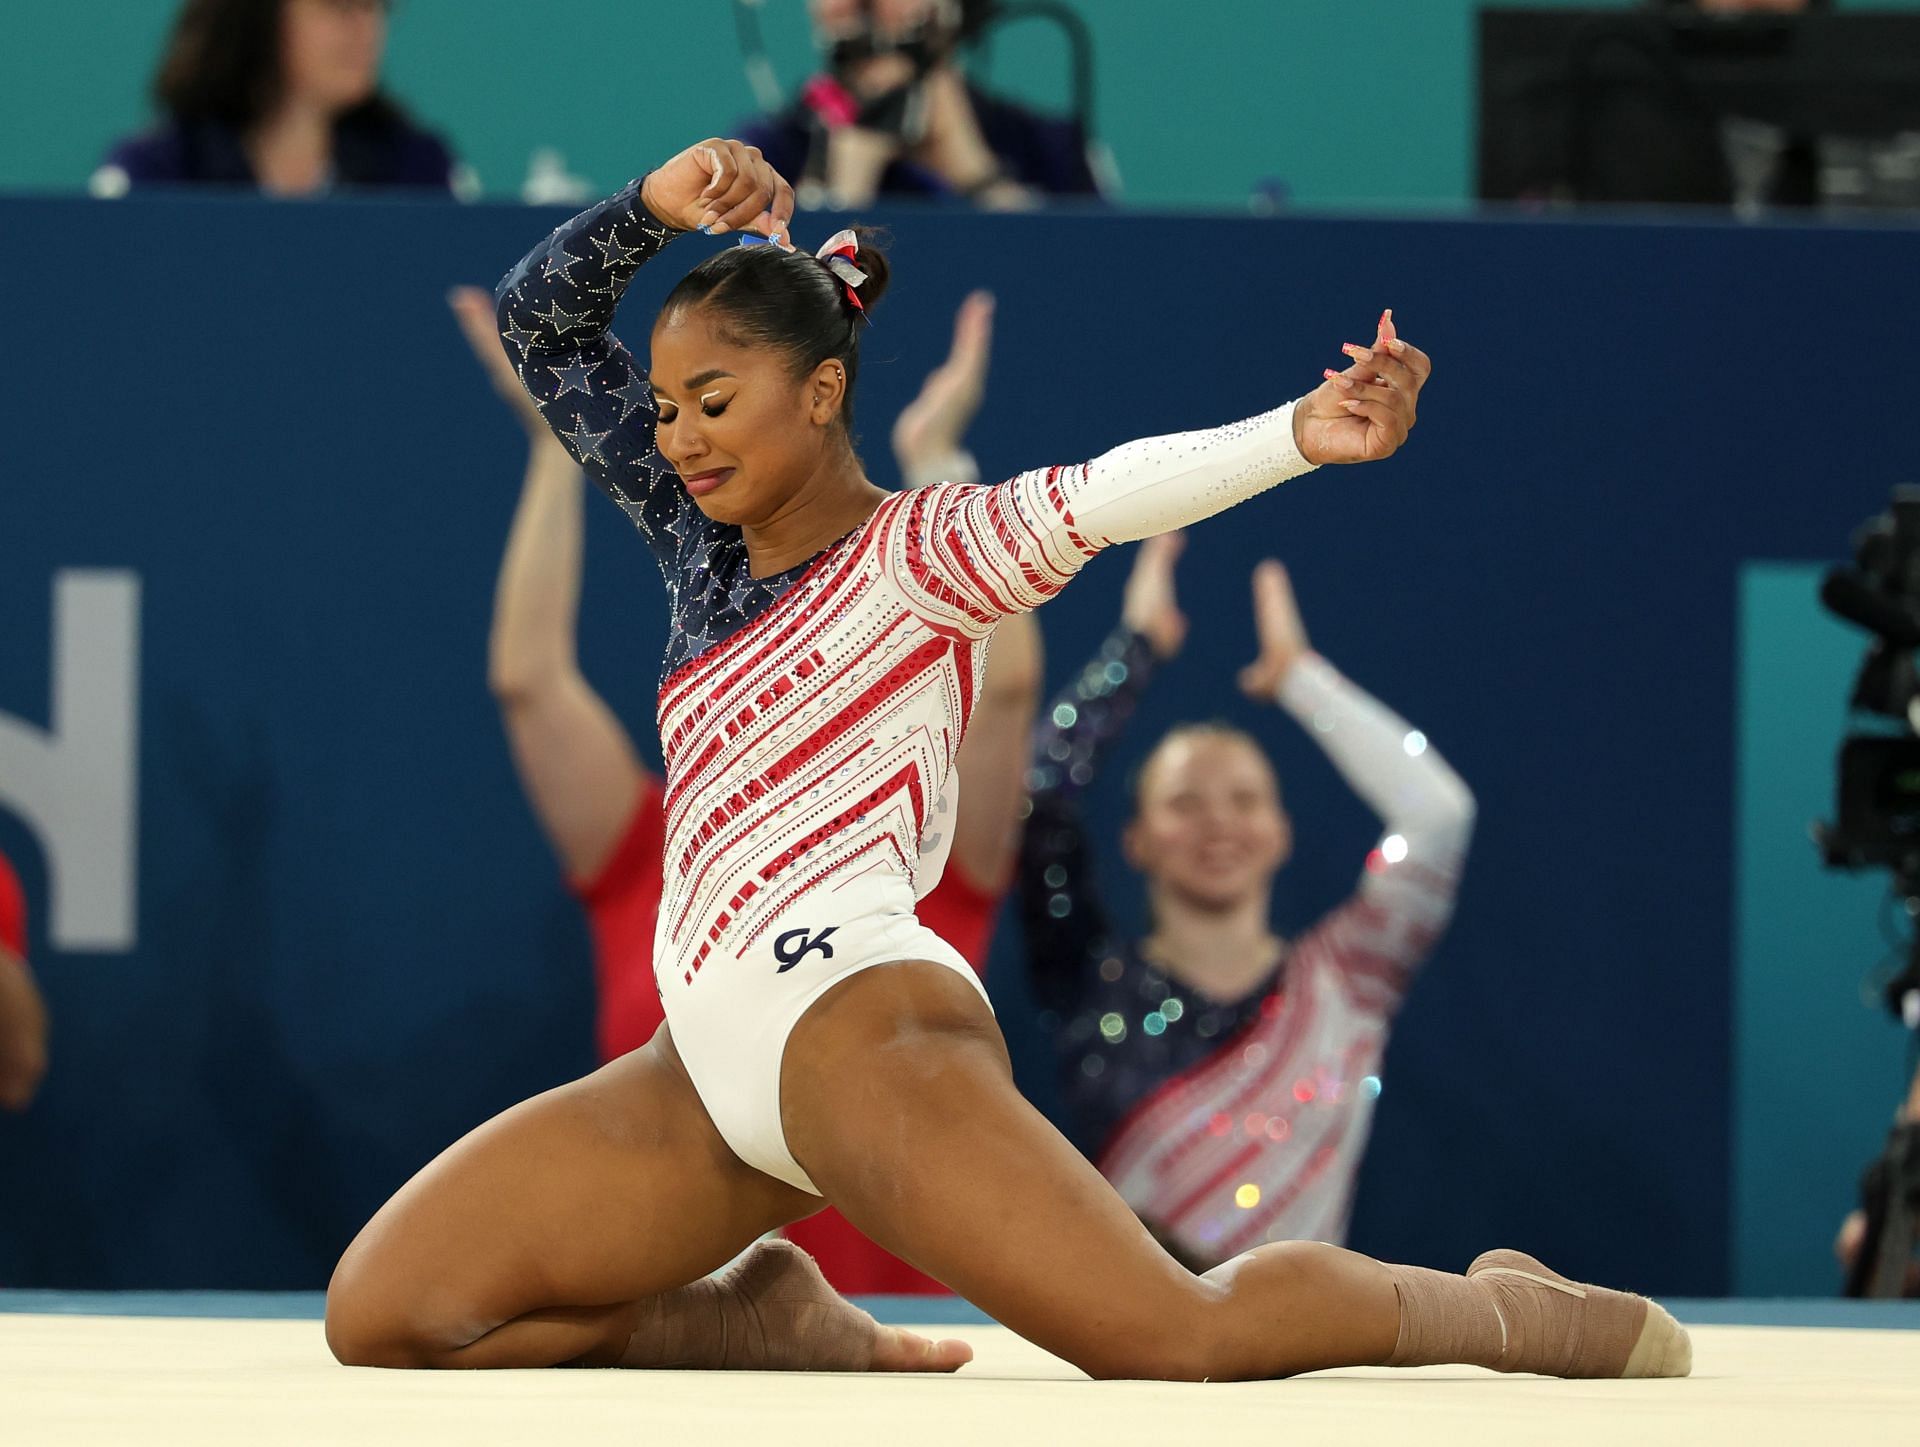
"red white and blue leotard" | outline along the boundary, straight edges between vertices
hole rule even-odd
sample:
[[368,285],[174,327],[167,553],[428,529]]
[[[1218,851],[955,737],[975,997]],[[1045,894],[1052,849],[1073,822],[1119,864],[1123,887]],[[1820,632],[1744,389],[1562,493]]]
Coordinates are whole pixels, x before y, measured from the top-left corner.
[[654,550],[672,597],[672,624],[657,711],[667,772],[664,878],[654,965],[674,1042],[720,1134],[746,1163],[811,1192],[813,1185],[786,1147],[778,1110],[780,1058],[790,1029],[822,993],[856,970],[905,959],[942,962],[979,987],[961,955],[916,922],[915,902],[936,884],[948,849],[954,760],[997,621],[1053,597],[1100,548],[1186,525],[1309,469],[1292,441],[1291,406],[1219,429],[1130,443],[1088,464],[1028,471],[996,486],[941,484],[890,497],[859,527],[807,563],[773,577],[753,580],[741,530],[705,518],[654,447],[656,414],[645,376],[607,329],[633,272],[675,234],[640,206],[638,182],[558,229],[501,283],[498,316],[510,354],[553,431],[640,528]]

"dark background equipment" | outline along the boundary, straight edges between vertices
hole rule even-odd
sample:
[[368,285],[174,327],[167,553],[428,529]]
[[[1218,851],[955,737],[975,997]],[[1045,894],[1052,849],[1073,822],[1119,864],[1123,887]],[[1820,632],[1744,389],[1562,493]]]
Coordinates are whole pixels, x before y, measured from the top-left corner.
[[[1920,642],[1920,486],[1895,487],[1889,508],[1856,532],[1854,562],[1833,567],[1822,581],[1821,600],[1829,610],[1873,635],[1849,700],[1851,708],[1876,720],[1894,720],[1893,726],[1853,732],[1843,742],[1839,757],[1835,821],[1814,828],[1826,865],[1846,869],[1885,868],[1892,874],[1893,887],[1910,917],[1920,921],[1920,675],[1913,654]],[[1910,1027],[1920,1031],[1920,931],[1909,938],[1907,966],[1887,984],[1886,1006]]]
[[1479,13],[1477,196],[1504,201],[1736,205],[1748,211],[1769,206],[1920,207],[1920,14],[1878,13],[1716,16],[1662,6],[1639,11],[1484,9]]
[[[1879,719],[1898,720],[1898,732],[1854,732],[1844,740],[1839,757],[1835,821],[1814,830],[1826,864],[1842,869],[1885,868],[1892,873],[1892,888],[1910,922],[1905,964],[1885,985],[1884,1002],[1909,1028],[1920,1032],[1920,678],[1916,677],[1914,650],[1920,643],[1920,487],[1896,487],[1889,508],[1856,533],[1854,563],[1834,567],[1822,582],[1821,599],[1830,611],[1874,635],[1849,701],[1852,708]],[[1868,1167],[1859,1187],[1867,1227],[1844,1288],[1853,1297],[1900,1297],[1905,1291],[1920,1225],[1920,1123],[1896,1126],[1881,1157]]]

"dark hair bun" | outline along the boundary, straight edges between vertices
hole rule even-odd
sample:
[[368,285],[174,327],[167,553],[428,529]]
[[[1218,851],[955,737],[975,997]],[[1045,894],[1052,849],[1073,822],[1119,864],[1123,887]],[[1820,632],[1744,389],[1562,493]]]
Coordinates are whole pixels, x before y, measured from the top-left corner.
[[892,239],[887,232],[879,228],[856,226],[853,230],[858,242],[858,254],[856,264],[869,278],[857,289],[862,307],[869,312],[879,303],[888,288],[890,277],[890,263],[884,247]]

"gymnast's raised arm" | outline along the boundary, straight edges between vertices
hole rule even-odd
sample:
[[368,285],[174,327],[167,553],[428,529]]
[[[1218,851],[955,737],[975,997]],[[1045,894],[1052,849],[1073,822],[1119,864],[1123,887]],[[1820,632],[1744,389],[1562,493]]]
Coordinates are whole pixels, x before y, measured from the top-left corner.
[[1426,354],[1398,337],[1390,310],[1382,315],[1372,346],[1344,345],[1349,364],[1344,372],[1325,371],[1322,385],[1296,402],[1257,417],[1222,427],[1124,444],[1092,462],[1067,486],[1076,529],[1097,545],[1132,541],[1195,523],[1319,465],[1379,461],[1399,450],[1416,421],[1418,396],[1432,372]]
[[614,313],[634,273],[679,233],[698,228],[713,234],[747,229],[783,241],[794,205],[791,189],[751,146],[715,138],[694,144],[651,173],[562,225],[513,269],[496,288],[497,321],[509,356],[548,425],[582,467],[623,506],[643,503],[657,480],[671,473],[655,452],[656,410],[644,372],[610,331]]
[[1345,345],[1350,364],[1344,372],[1325,371],[1323,384],[1296,402],[1227,426],[1129,442],[1083,465],[1030,470],[992,488],[946,488],[917,501],[919,547],[904,570],[922,589],[918,605],[923,614],[961,632],[985,632],[1000,617],[1036,607],[1059,591],[1090,557],[1107,546],[1169,532],[1210,516],[1323,464],[1379,461],[1398,451],[1415,423],[1419,393],[1432,372],[1428,356],[1397,336],[1390,311],[1383,314],[1372,346]]

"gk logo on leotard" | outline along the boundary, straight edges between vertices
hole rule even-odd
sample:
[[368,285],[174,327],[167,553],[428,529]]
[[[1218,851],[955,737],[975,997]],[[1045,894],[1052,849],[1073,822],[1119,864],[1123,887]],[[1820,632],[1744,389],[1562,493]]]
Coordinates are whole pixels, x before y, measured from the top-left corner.
[[797,965],[811,952],[817,949],[829,960],[833,958],[834,950],[826,941],[836,932],[836,927],[829,927],[814,935],[810,929],[802,928],[788,931],[778,936],[774,942],[774,954],[782,962],[777,973],[784,973]]

